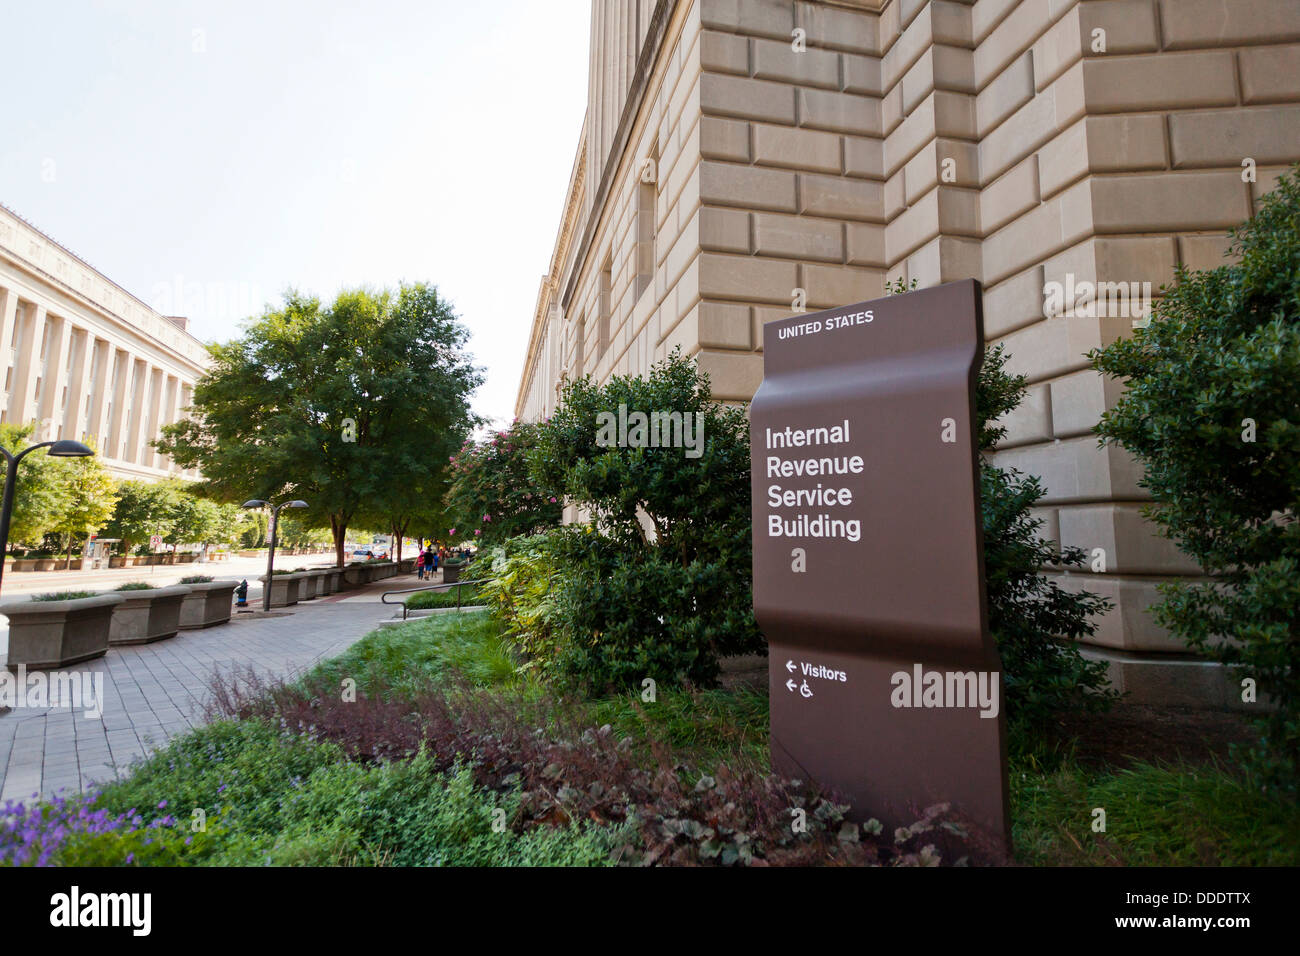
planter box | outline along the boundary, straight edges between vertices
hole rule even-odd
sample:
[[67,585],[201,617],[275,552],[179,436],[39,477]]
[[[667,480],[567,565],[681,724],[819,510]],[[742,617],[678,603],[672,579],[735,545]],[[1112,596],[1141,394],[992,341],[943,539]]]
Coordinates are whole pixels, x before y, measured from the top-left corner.
[[401,560],[400,564],[401,574],[407,574],[412,573],[414,570],[416,558],[405,558]]
[[32,559],[15,559],[11,564],[10,571],[19,572],[35,571],[37,562]]
[[346,585],[344,579],[345,569],[336,567],[327,569],[324,580],[328,581],[328,589],[327,593],[333,594],[343,590]]
[[191,590],[188,584],[147,590],[116,592],[124,597],[114,612],[109,637],[110,645],[143,644],[174,637],[178,630],[182,603]]
[[449,564],[441,566],[443,574],[442,583],[446,584],[458,582],[462,565],[454,565]]
[[125,566],[125,559],[123,556],[113,555],[109,557],[109,568],[120,568]]
[[314,571],[305,571],[295,575],[299,581],[299,601],[306,601],[314,600],[317,596],[318,584],[318,577]]
[[182,600],[179,622],[179,629],[195,629],[208,627],[229,621],[232,615],[233,593],[239,582],[234,581],[198,583],[187,585],[192,592]]
[[322,597],[328,595],[331,591],[332,575],[330,569],[315,569],[312,573],[315,579],[317,596]]
[[23,600],[0,604],[0,612],[9,619],[8,669],[15,672],[20,664],[29,669],[55,669],[103,656],[109,647],[109,636],[115,608],[125,599],[119,594],[114,593],[66,601],[41,601]]
[[318,591],[318,596],[326,596],[332,593],[336,590],[336,576],[334,572],[335,569],[326,568],[318,571],[319,576],[317,585]]
[[197,559],[198,555],[194,553],[185,553],[178,556],[179,563],[193,563]]
[[299,576],[294,574],[287,575],[272,575],[270,584],[268,585],[266,574],[258,578],[265,587],[270,586],[270,607],[281,607],[294,605],[299,602],[300,585]]
[[40,571],[48,571],[54,569],[55,561],[52,559],[37,559],[35,562],[35,570]]

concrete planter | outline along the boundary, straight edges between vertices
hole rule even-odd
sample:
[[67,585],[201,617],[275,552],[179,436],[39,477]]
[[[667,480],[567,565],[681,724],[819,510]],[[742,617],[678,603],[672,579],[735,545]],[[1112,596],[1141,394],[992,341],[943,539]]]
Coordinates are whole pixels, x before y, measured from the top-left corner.
[[458,564],[446,564],[442,566],[443,577],[441,582],[445,584],[458,582],[462,565]]
[[314,600],[318,595],[318,583],[319,579],[317,575],[314,571],[304,571],[295,575],[299,580],[299,601],[306,601]]
[[400,563],[400,573],[405,574],[412,573],[414,570],[416,558],[403,558]]
[[114,611],[109,637],[110,645],[144,644],[174,637],[178,631],[182,603],[191,590],[188,584],[168,587],[118,592],[124,599]]
[[270,607],[276,607],[292,606],[299,602],[300,584],[299,576],[295,574],[287,575],[273,575],[270,583],[268,586],[266,574],[261,576],[257,579],[270,588]]
[[191,592],[182,602],[179,623],[180,629],[195,629],[208,627],[230,621],[232,614],[233,592],[239,583],[234,581],[198,583],[187,585]]
[[109,568],[120,568],[125,566],[125,560],[124,556],[116,555],[111,555],[109,558]]
[[334,567],[327,570],[325,579],[328,581],[328,593],[332,594],[343,590],[345,586],[344,575],[346,570],[342,568]]
[[35,571],[37,562],[32,559],[15,559],[10,566],[10,571],[19,572]]
[[35,570],[40,571],[46,571],[53,570],[56,562],[52,559],[37,559],[35,562]]
[[15,672],[20,664],[29,669],[55,669],[103,656],[108,649],[111,624],[116,606],[125,601],[121,595],[115,593],[64,601],[33,601],[29,599],[0,604],[0,614],[7,615],[9,622],[8,669]]
[[335,577],[332,569],[326,568],[318,571],[319,576],[318,585],[318,596],[326,596],[332,593],[335,589]]

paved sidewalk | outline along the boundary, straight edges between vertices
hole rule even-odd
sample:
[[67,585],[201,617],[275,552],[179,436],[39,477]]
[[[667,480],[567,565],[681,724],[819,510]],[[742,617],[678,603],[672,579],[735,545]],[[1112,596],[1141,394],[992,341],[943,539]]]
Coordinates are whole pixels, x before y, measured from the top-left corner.
[[349,595],[299,604],[282,616],[232,622],[207,629],[181,632],[174,638],[141,646],[111,648],[105,657],[68,669],[72,674],[86,671],[103,673],[104,713],[99,720],[67,707],[39,710],[17,707],[0,717],[0,800],[29,800],[35,792],[45,797],[62,790],[66,796],[128,769],[131,762],[200,724],[210,678],[215,669],[225,673],[251,666],[264,675],[282,675],[306,668],[318,660],[338,654],[401,609],[377,603],[383,590],[412,586],[404,575]]

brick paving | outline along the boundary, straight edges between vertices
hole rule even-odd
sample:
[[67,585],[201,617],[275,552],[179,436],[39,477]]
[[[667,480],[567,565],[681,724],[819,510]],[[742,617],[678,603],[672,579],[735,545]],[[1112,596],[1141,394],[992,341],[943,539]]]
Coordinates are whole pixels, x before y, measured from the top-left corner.
[[176,637],[146,645],[111,648],[105,657],[66,669],[70,673],[102,673],[104,702],[102,718],[87,717],[83,709],[55,708],[39,710],[19,706],[0,716],[0,803],[63,792],[65,796],[123,772],[138,759],[200,723],[211,675],[252,667],[265,676],[280,676],[306,669],[318,660],[338,654],[401,609],[377,603],[383,590],[417,586],[413,575],[392,578],[363,590],[299,604],[279,616],[237,621],[201,630],[181,631]]

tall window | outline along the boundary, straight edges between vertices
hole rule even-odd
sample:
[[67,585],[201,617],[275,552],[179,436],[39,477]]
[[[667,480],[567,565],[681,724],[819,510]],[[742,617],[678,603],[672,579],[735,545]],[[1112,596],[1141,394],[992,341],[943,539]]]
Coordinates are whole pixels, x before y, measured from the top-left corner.
[[612,261],[608,256],[601,274],[598,304],[599,316],[599,336],[598,355],[603,358],[610,344],[612,314]]
[[585,316],[576,317],[575,334],[576,339],[574,366],[574,378],[580,378],[584,372]]
[[637,189],[637,203],[635,265],[636,278],[634,292],[635,298],[639,299],[644,290],[652,284],[655,264],[655,250],[657,226],[656,215],[657,186],[659,175],[658,164],[659,158],[657,143],[643,163]]

